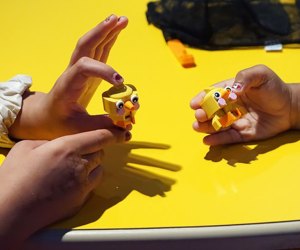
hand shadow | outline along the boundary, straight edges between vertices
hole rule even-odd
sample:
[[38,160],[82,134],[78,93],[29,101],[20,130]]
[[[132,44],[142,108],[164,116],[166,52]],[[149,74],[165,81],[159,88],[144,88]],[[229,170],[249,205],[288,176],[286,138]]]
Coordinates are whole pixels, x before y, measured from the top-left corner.
[[255,143],[246,143],[240,144],[226,145],[211,147],[208,153],[206,154],[205,159],[215,162],[219,162],[224,159],[226,160],[228,165],[235,167],[237,163],[241,163],[250,164],[252,161],[257,160],[258,155],[266,153],[275,149],[285,144],[297,142],[300,138],[300,132],[298,131],[291,130],[280,134],[272,138],[266,140],[260,141],[255,142],[256,147],[252,148],[249,146]]
[[76,216],[62,222],[62,225],[55,225],[55,227],[73,228],[79,226],[90,223],[99,219],[106,210],[123,200],[134,190],[150,197],[153,197],[157,195],[164,197],[166,192],[170,191],[172,186],[176,181],[170,178],[152,173],[134,166],[139,165],[158,168],[170,171],[178,171],[182,168],[178,165],[131,153],[132,150],[141,148],[158,149],[163,149],[165,150],[171,148],[168,145],[145,142],[131,142],[129,143],[116,145],[105,148],[105,156],[102,165],[104,168],[104,176],[103,180],[90,199]]

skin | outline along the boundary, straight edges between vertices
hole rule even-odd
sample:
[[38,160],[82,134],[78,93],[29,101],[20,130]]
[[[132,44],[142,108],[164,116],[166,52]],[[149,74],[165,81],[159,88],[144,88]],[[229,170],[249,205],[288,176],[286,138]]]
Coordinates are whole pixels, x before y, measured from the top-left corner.
[[88,198],[97,185],[101,182],[102,174],[101,164],[103,157],[103,148],[109,144],[124,142],[130,140],[131,136],[130,132],[115,126],[107,116],[101,115],[88,115],[86,107],[94,92],[85,93],[91,86],[94,91],[102,80],[106,80],[115,86],[123,86],[123,78],[119,76],[115,70],[106,64],[109,53],[119,34],[127,25],[128,21],[126,17],[119,17],[112,15],[80,38],[74,51],[68,66],[49,93],[33,92],[28,91],[24,94],[22,108],[15,122],[9,129],[10,136],[19,139],[35,139],[35,141],[24,140],[16,144],[8,154],[0,169],[1,194],[0,199],[0,241],[1,249],[16,249],[31,235],[38,230],[56,221],[72,215],[78,211]]
[[101,181],[102,175],[102,169],[101,164],[103,157],[103,148],[109,144],[125,142],[129,138],[124,130],[116,129],[102,129],[61,137],[51,141],[22,141],[14,146],[5,160],[0,169],[1,196],[0,197],[0,244],[3,249],[15,249],[26,239],[36,231],[60,219],[71,216],[78,211],[88,198],[91,193]]
[[[230,128],[215,132],[203,109],[202,110],[200,104],[206,92],[201,92],[191,100],[190,107],[195,110],[195,116],[196,120],[193,125],[195,131],[208,134],[203,140],[205,144],[213,146],[218,145],[245,142],[269,138],[290,129],[300,129],[299,107],[300,103],[298,99],[300,92],[300,84],[287,84],[280,79],[271,69],[263,65],[258,65],[238,72],[234,79],[226,80],[216,84],[214,86],[222,87],[229,86],[234,88],[235,93],[238,95],[240,104],[246,108],[248,113],[234,123]],[[233,87],[239,86],[237,89]]]
[[119,34],[128,25],[128,19],[125,17],[119,17],[112,15],[99,24],[80,38],[72,55],[69,65],[56,82],[54,86],[49,93],[33,92],[28,91],[23,96],[23,106],[16,120],[9,130],[10,136],[17,139],[53,139],[62,136],[96,129],[109,128],[115,127],[106,115],[89,115],[85,109],[94,92],[86,95],[87,88],[96,88],[102,80],[109,82],[115,86],[122,86],[124,80],[113,68],[106,64],[110,51],[116,40]]

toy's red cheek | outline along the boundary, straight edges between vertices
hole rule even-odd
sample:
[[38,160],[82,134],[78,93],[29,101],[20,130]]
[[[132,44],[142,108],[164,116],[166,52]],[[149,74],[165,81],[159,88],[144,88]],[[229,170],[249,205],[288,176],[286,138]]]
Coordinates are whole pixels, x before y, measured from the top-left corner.
[[125,110],[123,107],[122,109],[118,109],[117,112],[118,115],[124,115],[125,114]]
[[134,109],[137,110],[138,110],[140,106],[139,103],[135,103],[134,105]]
[[226,102],[225,99],[221,98],[218,100],[218,104],[222,107],[226,106]]
[[229,99],[234,100],[238,99],[237,98],[237,95],[234,93],[232,91],[229,95]]

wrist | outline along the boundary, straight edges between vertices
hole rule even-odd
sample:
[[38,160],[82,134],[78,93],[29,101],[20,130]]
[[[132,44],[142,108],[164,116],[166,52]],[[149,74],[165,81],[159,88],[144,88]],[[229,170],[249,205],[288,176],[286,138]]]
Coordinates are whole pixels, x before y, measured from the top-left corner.
[[299,97],[300,93],[300,84],[290,84],[286,85],[288,86],[290,94],[290,119],[291,129],[300,129],[300,101]]
[[12,138],[17,139],[44,139],[47,137],[43,134],[41,134],[42,129],[47,123],[44,118],[49,115],[47,109],[46,111],[44,107],[44,103],[46,98],[46,94],[39,92],[31,92],[27,91],[23,96],[22,109],[19,113],[14,122],[9,129],[9,134]]

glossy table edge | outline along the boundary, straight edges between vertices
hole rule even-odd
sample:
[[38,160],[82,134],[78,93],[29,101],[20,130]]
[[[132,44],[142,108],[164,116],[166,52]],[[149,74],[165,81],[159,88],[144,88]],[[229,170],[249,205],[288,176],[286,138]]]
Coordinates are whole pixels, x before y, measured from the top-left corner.
[[94,229],[76,230],[48,229],[32,237],[27,243],[25,249],[99,249],[149,249],[181,249],[185,248],[192,249],[255,249],[288,249],[300,247],[300,221],[289,221],[287,222],[281,222],[239,225],[191,227],[165,228],[129,229]]

